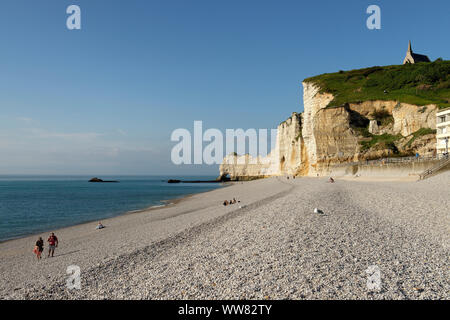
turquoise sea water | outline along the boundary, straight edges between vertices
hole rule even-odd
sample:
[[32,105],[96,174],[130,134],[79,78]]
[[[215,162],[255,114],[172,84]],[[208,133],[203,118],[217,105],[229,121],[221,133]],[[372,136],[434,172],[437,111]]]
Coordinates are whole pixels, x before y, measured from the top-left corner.
[[[70,176],[0,176],[0,241],[15,238],[90,221],[95,221],[119,215],[127,212],[165,204],[164,200],[176,199],[190,194],[208,191],[223,186],[216,183],[168,184],[167,180],[171,177],[158,176],[136,177],[128,176],[100,177],[104,180],[119,180],[119,183],[89,183],[88,180],[92,177]],[[213,180],[215,177],[206,177],[175,177],[184,180]]]

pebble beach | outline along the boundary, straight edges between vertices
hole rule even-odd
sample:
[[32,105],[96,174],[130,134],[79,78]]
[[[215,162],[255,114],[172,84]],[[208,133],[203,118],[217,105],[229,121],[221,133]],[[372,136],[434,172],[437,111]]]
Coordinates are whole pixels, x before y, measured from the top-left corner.
[[[53,259],[45,257],[38,262],[31,251],[38,236],[47,239],[48,233],[0,243],[0,299],[262,299],[450,299],[450,171],[423,181],[378,181],[337,178],[335,183],[328,183],[326,178],[293,178],[277,177],[247,182],[234,182],[228,187],[190,196],[165,207],[120,216],[102,221],[107,228],[95,231],[96,223],[88,223],[54,231],[60,242]],[[81,289],[67,289],[67,266],[79,266],[81,273]],[[376,289],[367,284],[373,270],[379,270],[379,280]],[[241,203],[223,206],[223,200],[237,198]],[[314,213],[316,207],[323,213]]]

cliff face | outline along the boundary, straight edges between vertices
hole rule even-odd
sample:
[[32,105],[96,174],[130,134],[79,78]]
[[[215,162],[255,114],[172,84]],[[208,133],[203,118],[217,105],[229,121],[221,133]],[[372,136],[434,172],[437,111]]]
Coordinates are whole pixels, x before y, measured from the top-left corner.
[[[417,106],[393,101],[367,101],[359,103],[350,103],[337,107],[330,107],[329,103],[334,99],[333,95],[326,93],[321,93],[319,87],[312,83],[304,82],[304,117],[303,136],[308,158],[305,168],[300,174],[309,175],[326,174],[331,164],[346,162],[351,162],[397,155],[412,155],[419,151],[421,155],[431,155],[435,147],[435,135],[430,131],[436,128],[436,105]],[[416,137],[415,133],[424,129],[431,129]]]
[[319,86],[312,82],[304,82],[304,112],[300,114],[295,113],[287,120],[279,125],[275,148],[267,157],[252,159],[247,155],[242,156],[232,155],[227,156],[220,168],[220,176],[229,174],[232,179],[248,179],[278,175],[305,175],[314,176],[327,174],[333,164],[358,161],[396,155],[412,155],[418,152],[422,155],[431,155],[435,148],[435,135],[433,131],[436,127],[436,114],[437,106],[433,104],[420,106],[394,101],[368,101],[357,103],[347,103],[341,106],[329,106],[330,102],[335,98],[331,93],[321,92]]
[[276,165],[276,168],[279,174],[287,174],[291,175],[296,173],[301,165],[302,161],[301,157],[302,149],[302,119],[301,114],[293,113],[291,117],[279,125],[277,132],[277,136],[275,152],[273,154],[273,161]]
[[320,171],[322,167],[334,162],[347,161],[351,161],[358,150],[358,142],[356,137],[349,124],[352,120],[352,116],[347,107],[326,108],[329,103],[335,97],[328,93],[320,93],[319,88],[311,83],[303,83],[304,89],[304,104],[305,124],[303,128],[303,134],[307,156],[303,170],[300,174],[305,175],[315,175]]
[[233,180],[249,180],[264,177],[287,174],[292,175],[296,174],[302,162],[301,156],[302,150],[301,125],[302,122],[301,115],[293,112],[292,116],[278,126],[277,131],[276,143],[275,148],[271,151],[267,157],[261,157],[253,158],[249,155],[241,155],[231,154],[225,157],[220,167],[220,176],[223,177],[227,175]]

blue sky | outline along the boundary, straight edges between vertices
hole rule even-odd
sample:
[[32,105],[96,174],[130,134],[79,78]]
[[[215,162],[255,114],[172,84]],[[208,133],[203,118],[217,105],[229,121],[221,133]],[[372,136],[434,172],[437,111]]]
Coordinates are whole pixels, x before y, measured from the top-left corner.
[[[0,35],[3,44],[0,53],[0,174],[217,174],[217,166],[175,166],[170,163],[171,133],[176,128],[192,129],[194,120],[202,120],[205,128],[274,128],[294,111],[302,111],[302,79],[322,73],[380,65],[400,64],[406,52],[408,40],[412,40],[415,51],[426,54],[433,60],[439,57],[449,59],[450,2],[443,0],[416,1],[412,0],[380,1],[349,0],[343,1],[229,1],[73,0],[5,0],[0,2]],[[82,29],[70,31],[66,27],[66,8],[73,3],[82,9]],[[382,30],[369,30],[366,26],[366,7],[375,3],[381,7]]]

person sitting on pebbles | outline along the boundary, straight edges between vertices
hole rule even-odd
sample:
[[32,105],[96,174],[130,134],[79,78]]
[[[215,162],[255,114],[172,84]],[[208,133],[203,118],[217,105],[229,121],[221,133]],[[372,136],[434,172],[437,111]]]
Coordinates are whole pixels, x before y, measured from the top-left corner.
[[97,230],[105,228],[105,226],[100,222],[98,222],[98,225],[96,227]]
[[334,183],[336,181],[331,177],[330,176],[329,181],[330,183]]

